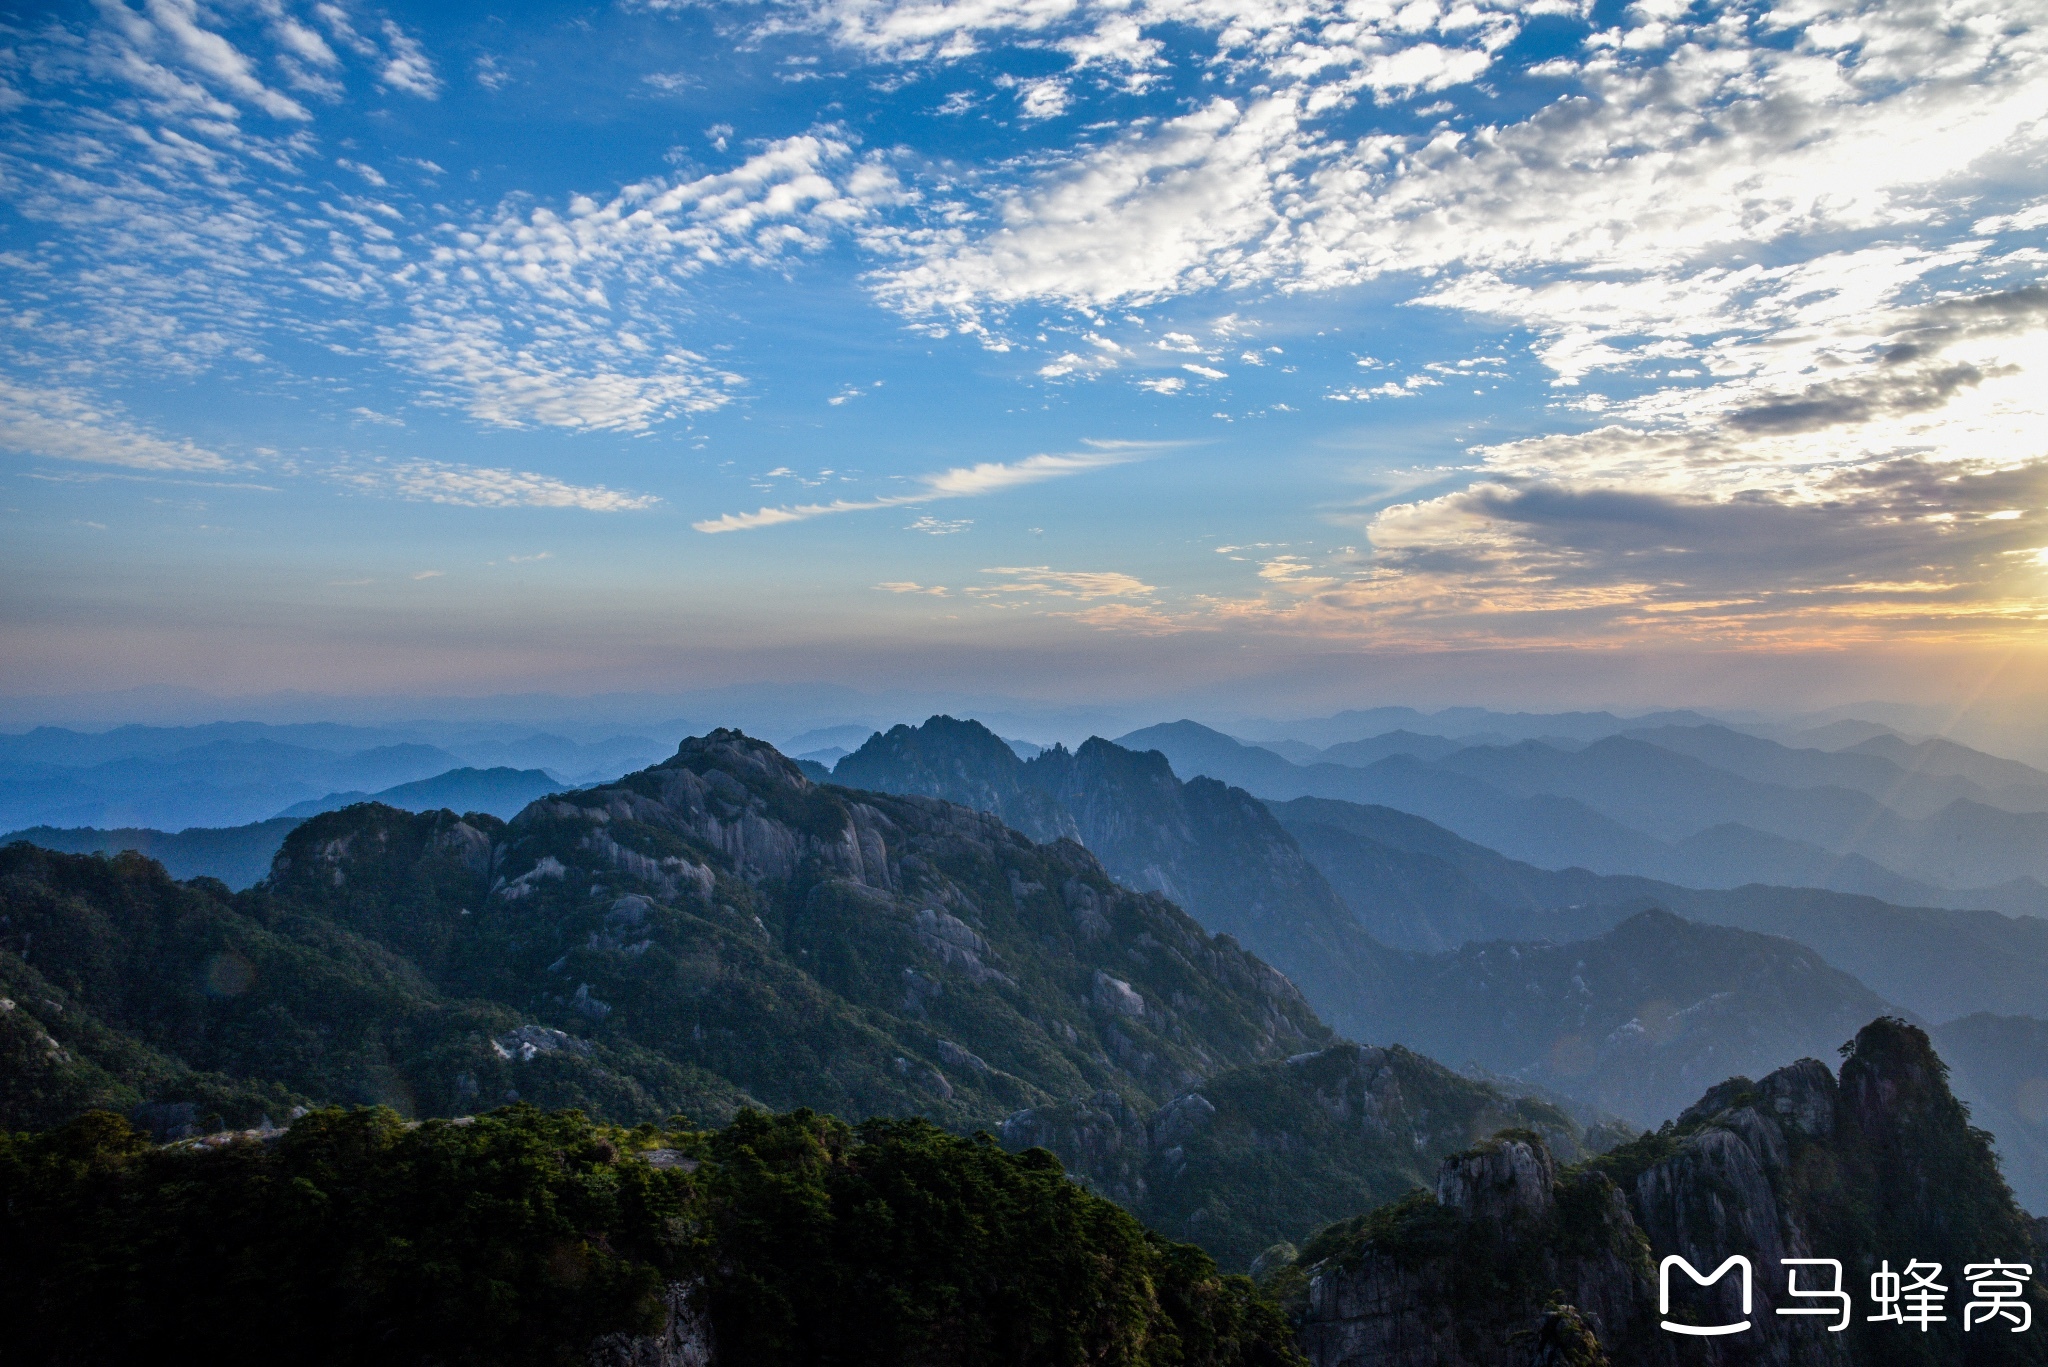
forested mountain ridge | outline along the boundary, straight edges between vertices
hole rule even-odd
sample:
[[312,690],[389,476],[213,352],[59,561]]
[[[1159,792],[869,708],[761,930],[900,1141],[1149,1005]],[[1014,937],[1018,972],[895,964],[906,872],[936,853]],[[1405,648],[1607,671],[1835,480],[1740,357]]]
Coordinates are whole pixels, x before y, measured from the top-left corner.
[[[1053,796],[1109,870],[1128,885],[1169,887],[1212,929],[1227,929],[1290,973],[1322,1015],[1357,1040],[1403,1043],[1455,1066],[1473,1065],[1649,1124],[1671,1114],[1710,1081],[1729,1072],[1763,1072],[1803,1053],[1828,1051],[1860,1021],[1898,1007],[1933,1022],[1984,1010],[2048,1016],[2048,922],[1992,912],[1905,907],[1823,889],[1760,886],[1703,891],[1645,878],[1520,864],[1406,812],[1315,798],[1270,804],[1277,830],[1242,792],[1199,778],[1180,784],[1158,757],[1099,740],[1025,761],[977,724],[940,718],[879,736],[839,771],[884,788],[917,776],[900,758],[914,749],[934,790],[973,803],[994,792]],[[2048,1200],[2048,1102],[2019,1108],[1968,1073],[1957,1082],[2001,1135],[2015,1183],[2035,1206]],[[1339,924],[1306,864],[1356,912],[1364,937]],[[1666,917],[1611,931],[1652,908],[1707,926]],[[1372,939],[1436,954],[1421,959],[1394,953]],[[1494,942],[1489,950],[1447,953],[1471,942]],[[1687,736],[1715,740],[1716,728],[1692,727]]]
[[[1440,1160],[1505,1128],[1533,1130],[1567,1158],[1581,1157],[1586,1136],[1576,1121],[1552,1104],[1475,1082],[1401,1046],[1374,1047],[1345,1042],[1280,1061],[1228,1070],[1147,1115],[1112,1092],[1020,1112],[1005,1121],[1000,1136],[1009,1148],[1043,1147],[1058,1156],[1072,1176],[1120,1202],[1164,1234],[1201,1244],[1228,1270],[1244,1269],[1272,1244],[1297,1242],[1330,1221],[1386,1203],[1429,1181]],[[1609,1145],[1633,1133],[1617,1126],[1602,1129],[1594,1141]]]
[[[1457,1172],[1534,1138],[1551,1164],[1583,1156],[1578,1128],[1557,1108],[1472,1081],[1406,1049],[1337,1042],[1282,975],[1156,895],[1121,887],[1073,840],[1038,846],[992,817],[938,800],[813,784],[768,745],[717,731],[620,783],[537,801],[512,821],[361,806],[311,819],[292,834],[266,883],[239,896],[206,879],[179,885],[147,860],[0,850],[0,1100],[17,1126],[103,1100],[168,1133],[214,1114],[252,1124],[315,1102],[385,1100],[417,1116],[482,1115],[462,1128],[316,1115],[303,1136],[222,1148],[218,1202],[163,1164],[202,1156],[142,1149],[116,1129],[72,1129],[0,1153],[0,1184],[70,1191],[29,1173],[95,1153],[72,1200],[113,1200],[94,1172],[161,1184],[195,1216],[239,1209],[238,1176],[305,1178],[379,1229],[438,1206],[406,1185],[427,1165],[466,1191],[505,1156],[571,1155],[579,1233],[543,1256],[518,1232],[507,1284],[558,1336],[673,1328],[708,1303],[688,1279],[706,1266],[655,1236],[726,1239],[724,1268],[752,1269],[728,1306],[732,1356],[765,1321],[743,1313],[765,1287],[823,1317],[875,1300],[858,1221],[890,1210],[885,1284],[923,1298],[963,1287],[937,1256],[992,1257],[982,1211],[1061,1210],[1044,1266],[1078,1286],[1105,1248],[1150,1279],[1105,1361],[1282,1362],[1286,1353],[1245,1288],[1095,1207],[1061,1205],[1039,1145],[1170,1235],[1198,1240],[1233,1266],[1273,1239],[1300,1240],[1326,1219],[1380,1208],[1308,1244],[1302,1276],[1349,1276],[1389,1236],[1394,1257],[1431,1256],[1447,1219],[1392,1200],[1442,1162]],[[1662,1078],[1666,1087],[1750,1066],[1724,1050],[1746,1038],[1714,1022],[1749,1010],[1730,982],[1813,1015],[1801,1028],[1832,1041],[1875,999],[1789,943],[1650,914],[1589,943],[1485,946],[1431,957],[1384,953],[1403,968],[1362,1010],[1448,1009],[1474,1050],[1538,1040],[1541,1068],[1580,1066],[1547,1045],[1577,1030],[1590,1051],[1582,1077]],[[1734,1191],[1730,1230],[1763,1230],[1789,1209],[1810,1243],[1895,1181],[1940,1168],[1959,1221],[2003,1239],[2017,1215],[1978,1134],[1972,1136],[1902,1026],[1865,1048],[1860,1097],[1909,1093],[1925,1124],[1832,1110],[1884,1133],[1854,1149],[1783,1138],[1791,1179],[1743,1112],[1784,1093],[1793,1109],[1758,1111],[1782,1130],[1807,1114],[1781,1077],[1717,1088],[1675,1128],[1626,1144],[1606,1167],[1599,1228],[1673,1243],[1650,1197],[1626,1205],[1649,1173],[1673,1211]],[[1013,1158],[895,1120],[851,1132],[811,1115],[772,1121],[741,1111],[750,1102],[935,1119],[956,1132],[999,1128]],[[495,1108],[512,1095],[626,1120],[739,1120],[717,1135],[608,1129]],[[842,1212],[792,1245],[745,1242],[795,1209],[773,1192],[800,1189]],[[742,1187],[650,1185],[630,1154],[659,1151]],[[1512,1334],[1552,1322],[1507,1281],[1500,1344],[1470,1362],[1515,1362]],[[969,1298],[959,1326],[1058,1324],[1011,1300]],[[247,1226],[215,1224],[252,1248],[235,1275],[284,1285],[320,1259],[264,1272],[263,1240]],[[345,1283],[378,1324],[411,1312],[376,1280]],[[1810,1153],[1852,1159],[1826,1199],[1805,1196]],[[1597,1334],[1641,1300],[1639,1280],[1584,1311]],[[1102,743],[1095,760],[1156,784],[1156,760]],[[1114,783],[1090,781],[1103,830],[1118,830]],[[64,1304],[66,1278],[37,1271],[16,1281]],[[928,1317],[884,1317],[887,1333],[937,1333]],[[567,1256],[596,1302],[549,1279]],[[1169,1326],[1206,1352],[1144,1348]],[[333,1182],[367,1161],[368,1196]],[[631,1202],[676,1199],[650,1224]],[[186,1315],[190,1305],[157,1299],[150,1314]],[[1793,1041],[1761,1042],[1766,1066]],[[554,1184],[558,1157],[529,1174]]]
[[1733,1073],[1758,1074],[1802,1056],[1831,1051],[1861,1024],[1894,1008],[1859,981],[1789,939],[1688,921],[1661,910],[1646,910],[1592,939],[1561,943],[1470,943],[1443,954],[1417,958],[1384,1008],[1388,1023],[1380,1034],[1455,1065],[1476,1063],[1489,1072],[1563,1093],[1647,1128],[1671,1117],[1710,1084]]
[[[1505,1124],[1541,1125],[1567,1148],[1578,1141],[1571,1119],[1398,1050],[1351,1097],[1305,1061],[1324,1058],[1334,1039],[1283,976],[1157,896],[1117,887],[1074,841],[1037,846],[991,817],[938,801],[809,784],[773,749],[729,732],[685,742],[675,760],[611,786],[539,801],[512,822],[364,805],[310,819],[291,834],[266,883],[237,896],[206,879],[180,885],[141,857],[66,856],[17,845],[0,852],[0,965],[17,1006],[0,1016],[0,1046],[22,1065],[0,1088],[0,1127],[55,1124],[94,1104],[134,1114],[161,1136],[276,1120],[305,1105],[382,1103],[422,1118],[483,1112],[514,1098],[632,1122],[682,1113],[721,1122],[748,1103],[930,1117],[953,1129],[998,1128],[1023,1148],[1035,1122],[1092,1099],[1127,1117],[1222,1109],[1217,1126],[1186,1123],[1182,1156],[1162,1144],[1159,1216],[1239,1267],[1272,1237],[1302,1238],[1320,1222],[1400,1191],[1438,1157]],[[1149,1129],[1134,1121],[1128,1154],[1143,1169]],[[1326,1105],[1355,1107],[1363,1129],[1332,1124]],[[1139,1209],[1140,1192],[1100,1186]],[[1295,1056],[1279,1074],[1258,1065]]]
[[1213,932],[1228,933],[1287,974],[1338,1031],[1365,1038],[1371,1002],[1385,996],[1399,959],[1370,937],[1267,809],[1248,794],[1208,778],[1180,782],[1162,756],[1093,738],[1072,752],[1058,745],[1024,761],[981,723],[935,716],[919,727],[899,726],[877,736],[835,766],[833,782],[887,792],[924,794],[1028,821],[1040,830],[1075,837],[1125,886],[1162,892]]
[[[923,1114],[957,1129],[996,1124],[1016,1109],[1108,1088],[1155,1105],[1218,1070],[1327,1044],[1332,1036],[1283,976],[1159,897],[1120,889],[1077,844],[1035,845],[992,818],[947,803],[814,786],[772,748],[729,731],[686,741],[674,759],[611,785],[533,804],[511,823],[365,805],[313,818],[291,833],[266,884],[232,899],[217,885],[175,885],[141,861],[69,858],[15,846],[6,851],[0,948],[51,976],[74,1006],[125,1029],[140,983],[177,983],[200,1069],[220,1067],[326,1101],[394,1100],[411,1114],[461,1114],[515,1095],[631,1121],[682,1111],[718,1119],[746,1099],[855,1114]],[[107,947],[108,971],[89,974],[58,950],[65,933]],[[232,965],[233,993],[206,988],[215,963]],[[221,1054],[218,1040],[248,1038],[246,1055]],[[161,948],[164,923],[190,932]],[[328,972],[332,993],[302,990]]]

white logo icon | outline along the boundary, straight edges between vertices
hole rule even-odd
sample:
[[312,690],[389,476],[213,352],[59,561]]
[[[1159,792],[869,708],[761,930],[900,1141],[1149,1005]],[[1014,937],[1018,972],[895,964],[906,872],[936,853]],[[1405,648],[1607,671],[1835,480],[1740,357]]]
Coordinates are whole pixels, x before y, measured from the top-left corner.
[[[1752,1310],[1752,1269],[1749,1260],[1741,1255],[1731,1255],[1709,1275],[1703,1275],[1682,1257],[1671,1255],[1663,1258],[1659,1271],[1659,1313],[1668,1316],[1670,1312],[1670,1273],[1675,1264],[1697,1285],[1706,1286],[1718,1282],[1733,1268],[1740,1269],[1741,1310],[1746,1317]],[[1661,1327],[1669,1332],[1697,1336],[1719,1336],[1748,1330],[1751,1326],[1749,1319],[1730,1325],[1702,1326],[1677,1323],[1667,1319],[1661,1320]]]

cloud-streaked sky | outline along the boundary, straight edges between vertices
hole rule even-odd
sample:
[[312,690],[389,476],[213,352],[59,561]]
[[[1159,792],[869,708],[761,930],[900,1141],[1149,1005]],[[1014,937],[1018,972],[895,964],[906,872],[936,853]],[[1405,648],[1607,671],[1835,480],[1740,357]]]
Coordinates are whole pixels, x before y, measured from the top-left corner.
[[1353,657],[1487,658],[1506,698],[1520,652],[1583,660],[1588,697],[1620,654],[1871,661],[1831,685],[1865,695],[1970,686],[1955,660],[2041,659],[2048,593],[2048,5],[1987,0],[1723,4],[1554,0],[827,0],[403,6],[275,0],[102,0],[10,15],[0,36],[0,491],[7,692],[171,683],[246,689],[661,687],[769,676],[910,683],[934,666],[979,687],[1125,687],[1150,664],[1180,686]]

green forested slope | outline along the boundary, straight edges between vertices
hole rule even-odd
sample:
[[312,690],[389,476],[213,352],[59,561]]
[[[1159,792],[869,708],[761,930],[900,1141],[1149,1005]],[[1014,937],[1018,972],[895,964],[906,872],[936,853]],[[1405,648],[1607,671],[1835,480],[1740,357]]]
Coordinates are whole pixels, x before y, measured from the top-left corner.
[[[317,1102],[390,1104],[406,1115],[457,1115],[524,1098],[631,1123],[677,1113],[722,1120],[746,1099],[853,1114],[922,1114],[958,1130],[997,1123],[1015,1110],[1109,1087],[1152,1106],[1219,1070],[1326,1044],[1332,1037],[1283,977],[1160,898],[1119,889],[1077,845],[1036,846],[992,819],[948,804],[814,786],[767,745],[717,732],[620,784],[533,805],[514,822],[362,805],[311,819],[291,834],[267,883],[235,896],[206,879],[180,885],[139,857],[61,856],[18,844],[0,853],[0,972],[40,974],[53,991],[22,989],[13,1016],[61,1045],[37,1070],[79,1075],[94,1064],[120,1082],[49,1082],[53,1097],[100,1085],[108,1101],[190,1099],[165,1084],[165,1071],[214,1073]],[[88,1018],[155,1054],[123,1062],[87,1039]],[[64,1105],[39,1101],[0,1123],[45,1123]]]
[[388,1109],[314,1113],[273,1141],[154,1148],[108,1114],[37,1136],[0,1136],[0,1280],[9,1288],[0,1359],[25,1364],[141,1361],[180,1345],[226,1361],[289,1359],[314,1364],[585,1364],[608,1341],[615,1360],[636,1360],[631,1337],[659,1334],[714,1347],[723,1364],[1042,1364],[1046,1367],[1277,1367],[1295,1361],[1284,1319],[1243,1278],[1222,1278],[1201,1251],[1163,1241],[1113,1205],[1068,1182],[1044,1154],[1009,1155],[987,1142],[956,1139],[921,1121],[877,1121],[855,1128],[807,1113],[772,1118],[749,1110],[719,1133],[625,1130],[517,1106],[467,1122],[409,1126]]

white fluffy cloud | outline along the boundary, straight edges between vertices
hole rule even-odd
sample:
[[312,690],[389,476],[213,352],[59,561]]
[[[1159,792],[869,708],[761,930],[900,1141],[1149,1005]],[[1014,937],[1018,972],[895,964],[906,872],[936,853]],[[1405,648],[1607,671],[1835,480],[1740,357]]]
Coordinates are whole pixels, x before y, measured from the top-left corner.
[[[1316,21],[1251,10],[1217,47],[1265,76],[1264,86],[1048,159],[1029,179],[985,191],[985,211],[916,240],[876,284],[891,307],[999,333],[1027,307],[1061,307],[1087,316],[1222,290],[1315,293],[1373,281],[1409,282],[1409,301],[1521,331],[1563,402],[1558,434],[1475,451],[1466,489],[1371,514],[1372,556],[1348,587],[1290,570],[1266,574],[1290,612],[1386,622],[1389,611],[1556,614],[1753,624],[1801,606],[1880,619],[1962,621],[2040,610],[2042,432],[2048,429],[2048,328],[2040,311],[2048,43],[2042,6],[1981,0],[1801,0],[1761,11],[1649,5],[1539,72],[1561,91],[1524,118],[1489,119],[1480,100],[1427,133],[1341,133],[1338,115],[1369,95],[1463,85],[1494,69],[1510,15],[1482,16],[1484,41],[1441,43],[1450,16],[1439,13],[1407,40],[1345,57],[1331,28],[1290,47]],[[858,8],[833,10],[841,37],[888,57],[952,35],[1034,31],[1063,21],[1051,9],[922,9],[915,31]],[[1453,374],[1417,373],[1333,390],[1352,400],[1411,395]],[[1383,41],[1402,17],[1382,12],[1361,29]],[[1079,353],[1044,373],[1076,372]]]
[[907,310],[966,311],[1038,299],[1090,308],[1226,284],[1322,290],[1392,272],[1677,271],[1737,246],[1933,224],[1980,179],[2002,172],[2048,145],[2037,94],[2048,73],[2048,42],[1997,6],[1916,4],[1810,6],[1756,17],[1733,11],[1682,31],[1663,25],[1670,52],[1600,47],[1576,67],[1576,89],[1518,122],[1345,140],[1319,124],[1321,86],[1285,86],[1259,98],[1214,98],[1204,107],[1056,163],[1029,184],[1000,191],[991,229],[936,235],[883,283],[883,296]]
[[655,496],[631,494],[599,485],[579,485],[536,473],[423,460],[372,463],[338,472],[337,479],[360,490],[409,500],[481,508],[537,507],[612,512],[647,510],[661,501]]
[[162,473],[222,473],[239,468],[236,463],[185,439],[161,437],[135,424],[117,407],[72,388],[25,386],[0,378],[0,448],[28,456]]
[[984,574],[997,577],[997,583],[975,587],[969,591],[979,596],[1019,594],[1088,600],[1149,597],[1157,592],[1154,587],[1129,574],[1115,571],[1064,571],[1045,566],[993,567],[982,570]]

